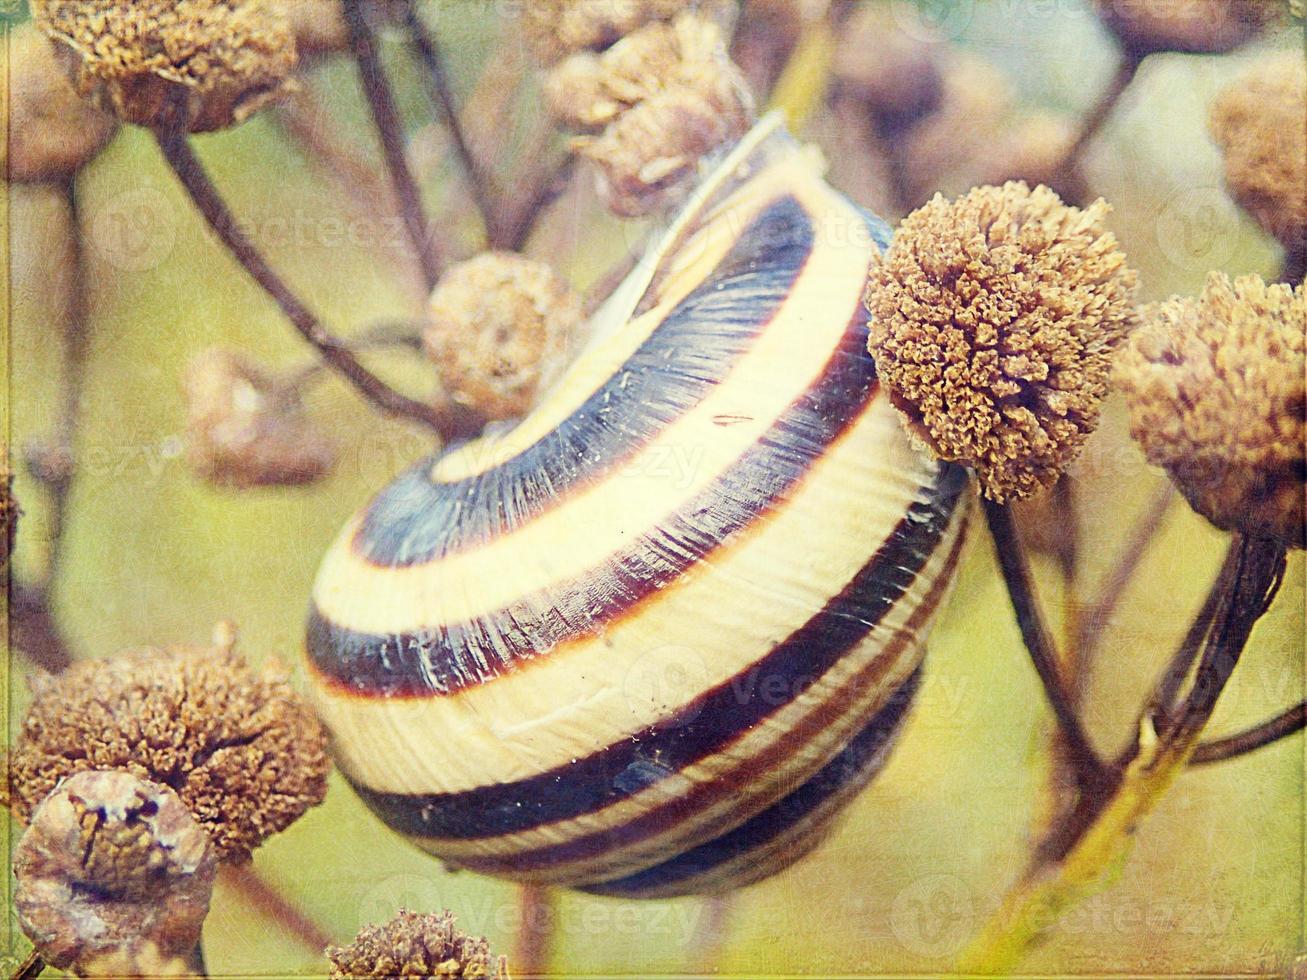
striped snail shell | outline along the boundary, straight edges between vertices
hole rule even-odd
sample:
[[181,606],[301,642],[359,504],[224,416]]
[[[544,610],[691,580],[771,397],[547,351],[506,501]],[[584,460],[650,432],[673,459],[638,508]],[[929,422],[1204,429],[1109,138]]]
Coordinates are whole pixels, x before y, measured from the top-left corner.
[[726,890],[769,876],[808,852],[883,762],[918,683],[926,632],[952,578],[961,544],[967,484],[961,469],[929,460],[908,443],[867,353],[863,288],[874,251],[888,242],[888,228],[824,184],[816,160],[766,119],[709,174],[649,254],[596,317],[592,342],[533,412],[512,430],[450,449],[401,475],[348,523],[320,566],[306,639],[311,686],[343,774],[383,822],[452,865],[521,880],[626,896],[655,897]]

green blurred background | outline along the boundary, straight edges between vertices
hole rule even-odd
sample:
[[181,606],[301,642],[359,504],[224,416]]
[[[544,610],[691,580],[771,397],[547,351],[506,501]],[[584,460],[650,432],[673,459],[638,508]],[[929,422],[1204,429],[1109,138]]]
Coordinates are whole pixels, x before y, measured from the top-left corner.
[[[205,641],[216,619],[237,620],[245,653],[296,663],[309,588],[318,559],[343,521],[392,474],[428,449],[421,434],[377,418],[336,381],[316,389],[310,406],[343,446],[341,463],[330,479],[309,489],[227,493],[199,484],[186,469],[179,375],[189,356],[214,343],[240,347],[277,366],[300,365],[309,355],[289,326],[203,229],[145,134],[125,129],[79,183],[87,248],[91,350],[64,568],[53,602],[79,656],[103,656],[137,644]],[[737,895],[729,909],[719,966],[723,973],[747,976],[939,973],[947,967],[1022,868],[1046,770],[1047,713],[983,536],[974,535],[956,594],[932,638],[926,683],[899,749],[829,843],[789,872]],[[1244,759],[1186,774],[1140,832],[1133,853],[1107,889],[1061,919],[1023,965],[1033,975],[1100,973],[1284,973],[1304,946],[1303,740],[1298,736]],[[1218,154],[1205,133],[1206,105],[1255,50],[1224,57],[1155,56],[1086,157],[1089,184],[1116,206],[1112,224],[1140,275],[1144,300],[1198,290],[1209,267],[1274,276],[1278,252],[1223,194]],[[338,331],[416,310],[402,275],[404,242],[385,227],[364,227],[352,242],[337,223],[350,206],[266,113],[232,131],[196,139],[197,148],[233,207],[278,267]],[[256,853],[255,866],[340,941],[400,908],[453,908],[463,927],[510,951],[517,928],[517,890],[507,883],[452,873],[387,832],[337,780],[325,804]],[[1107,636],[1088,694],[1089,725],[1106,748],[1122,744],[1151,681],[1196,607],[1219,562],[1225,539],[1177,503]],[[59,401],[64,263],[62,200],[48,188],[8,188],[8,445],[17,448],[49,431]],[[1110,75],[1115,49],[1079,1],[932,5],[957,43],[995,63],[1030,104],[1081,114]],[[688,947],[707,919],[703,900],[633,903],[568,895],[558,905],[555,971],[567,975],[676,975],[694,966]],[[1304,565],[1296,553],[1280,599],[1259,628],[1212,725],[1218,734],[1255,722],[1303,696]],[[1084,488],[1085,582],[1096,581],[1159,480],[1129,444],[1116,402],[1077,469]],[[205,950],[213,975],[315,973],[325,964],[233,892],[219,888],[206,929]],[[583,286],[624,255],[633,232],[600,217],[584,186],[569,193],[527,251],[549,255]],[[423,191],[464,255],[477,241],[454,170],[432,134],[412,63],[393,41],[386,51],[423,159]],[[427,4],[463,94],[470,89],[512,5]],[[351,66],[337,60],[305,75],[360,153],[378,158]],[[15,490],[25,510],[14,568],[21,579],[39,576],[46,556],[39,489],[21,472]],[[396,355],[374,355],[375,367],[416,392],[429,383],[421,366]],[[10,664],[7,731],[15,731],[26,697],[25,666],[16,656]],[[539,113],[529,85],[500,124],[521,133]],[[19,959],[27,948],[11,916],[1,947]],[[1051,608],[1062,609],[1053,566],[1039,565]]]

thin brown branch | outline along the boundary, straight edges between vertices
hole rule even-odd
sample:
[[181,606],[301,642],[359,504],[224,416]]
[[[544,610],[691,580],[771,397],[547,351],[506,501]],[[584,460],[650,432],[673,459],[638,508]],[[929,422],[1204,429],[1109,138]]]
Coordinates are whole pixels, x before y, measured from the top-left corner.
[[35,980],[45,969],[46,965],[38,952],[33,948],[11,975],[11,980]]
[[438,415],[430,406],[409,398],[390,388],[361,364],[345,342],[329,332],[272,268],[251,241],[246,237],[192,150],[185,133],[174,129],[156,132],[156,138],[167,160],[205,220],[236,259],[282,310],[305,339],[317,349],[322,357],[376,407],[387,414],[414,419],[437,431],[440,427]]
[[1132,527],[1106,578],[1096,591],[1095,597],[1081,615],[1078,623],[1075,646],[1082,671],[1088,670],[1104,631],[1125,593],[1126,589],[1140,565],[1149,545],[1161,524],[1175,496],[1175,486],[1167,480],[1158,489],[1142,514]]
[[447,73],[435,39],[421,19],[413,0],[406,0],[404,7],[405,22],[414,48],[426,70],[424,76],[429,98],[438,109],[445,127],[449,134],[467,180],[469,190],[485,224],[488,240],[496,237],[491,226],[498,212],[496,201],[498,197],[491,175],[472,150],[455,102]]
[[1250,753],[1296,733],[1307,727],[1307,700],[1297,704],[1271,719],[1236,734],[1201,743],[1194,752],[1189,761],[1189,765],[1203,765],[1235,758]]
[[1135,78],[1142,59],[1136,54],[1126,53],[1122,57],[1107,87],[1082,121],[1080,128],[1057,165],[1050,169],[1054,186],[1064,186],[1079,165],[1081,156],[1088,145],[1098,134]]
[[340,6],[350,34],[353,53],[359,69],[360,79],[379,137],[383,155],[399,204],[405,228],[422,268],[428,291],[433,288],[440,275],[440,265],[422,205],[420,194],[407,159],[403,129],[394,97],[380,61],[375,37],[367,20],[366,5],[358,3],[345,3]]
[[306,913],[262,877],[251,864],[224,864],[221,869],[222,879],[242,896],[251,908],[261,915],[278,923],[307,950],[319,955],[334,941],[329,933]]
[[1215,622],[1211,637],[1201,657],[1190,689],[1170,718],[1170,722],[1163,734],[1164,739],[1179,744],[1195,736],[1207,723],[1225,686],[1239,659],[1254,625],[1266,611],[1283,582],[1286,554],[1283,544],[1273,539],[1236,535],[1235,542],[1238,558],[1228,603],[1223,614]]
[[567,152],[550,167],[531,163],[531,153],[520,169],[524,171],[512,183],[525,189],[516,203],[505,207],[504,211],[494,223],[494,235],[491,241],[491,247],[520,251],[527,242],[539,218],[568,187],[575,164],[575,157]]
[[11,579],[9,585],[9,621],[12,647],[19,651],[35,666],[50,673],[57,673],[67,668],[72,660],[71,649],[65,639],[49,607],[47,590],[40,588],[26,587]]
[[1222,566],[1201,607],[1182,642],[1161,676],[1149,704],[1148,713],[1158,722],[1171,713],[1183,684],[1215,622],[1222,616],[1239,563],[1238,542],[1232,542],[1228,548]]
[[1082,792],[1103,784],[1107,775],[1080,721],[1059,668],[1059,657],[1037,601],[1027,560],[1019,539],[1010,509],[985,499],[983,505],[987,522],[995,543],[999,563],[1012,603],[1023,639],[1057,721],[1077,783]]
[[[344,139],[330,113],[311,89],[304,87],[269,110],[269,117],[282,128],[289,140],[297,146],[308,165],[326,177],[339,192],[342,203],[353,219],[364,225],[376,224],[381,216],[402,220],[393,190],[367,159]],[[405,249],[402,253],[404,283],[417,301],[425,300],[427,294],[425,275],[416,255]]]

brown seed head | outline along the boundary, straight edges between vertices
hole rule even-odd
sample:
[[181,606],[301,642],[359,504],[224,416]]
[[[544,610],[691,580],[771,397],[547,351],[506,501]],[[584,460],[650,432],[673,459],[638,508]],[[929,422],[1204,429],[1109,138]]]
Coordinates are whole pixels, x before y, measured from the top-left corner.
[[100,111],[78,97],[56,59],[49,40],[28,24],[12,30],[8,43],[9,115],[8,138],[0,144],[0,153],[6,178],[12,182],[43,182],[64,180],[76,173],[105,147],[116,131],[117,121],[111,114]]
[[582,321],[581,302],[568,283],[547,265],[507,252],[487,252],[454,266],[445,273],[431,295],[423,343],[427,355],[437,366],[444,392],[457,405],[491,421],[521,416],[530,408],[542,379],[559,365],[571,336]]
[[1178,298],[1146,308],[1143,325],[1132,337],[1121,357],[1118,378],[1130,409],[1132,433],[1151,463],[1164,467],[1195,510],[1219,528],[1276,535],[1297,549],[1304,547],[1304,496],[1307,491],[1307,360],[1303,354],[1307,328],[1307,289],[1280,284],[1268,285],[1254,275],[1235,280],[1213,272],[1199,298]]
[[61,779],[85,770],[121,769],[172,788],[208,834],[220,859],[244,857],[268,836],[288,826],[324,798],[328,768],[325,733],[311,711],[280,674],[270,670],[258,675],[227,645],[212,648],[180,647],[142,649],[106,659],[78,662],[58,676],[39,681],[10,761],[9,784],[11,803],[20,818],[29,820],[36,808]]
[[752,107],[743,78],[728,57],[721,31],[711,20],[695,14],[679,16],[672,25],[650,25],[587,66],[564,66],[564,84],[575,86],[571,97],[554,92],[555,103],[590,98],[587,109],[566,113],[575,125],[608,125],[598,137],[581,137],[574,141],[574,148],[598,167],[602,193],[613,213],[634,218],[666,207],[683,192],[704,156],[743,134],[751,123]]
[[481,978],[488,980],[509,980],[505,957],[492,958],[486,939],[472,937],[457,931],[452,912],[422,914],[401,910],[397,916],[384,925],[365,927],[348,947],[329,947],[326,953],[331,962],[331,977],[338,978],[424,977]]
[[188,409],[188,461],[201,478],[218,485],[246,488],[256,486],[308,484],[328,475],[336,460],[336,445],[312,422],[295,390],[238,353],[213,348],[195,356],[187,367],[182,383]]
[[16,877],[15,908],[23,928],[47,964],[84,975],[105,975],[106,958],[143,955],[165,960],[190,954],[198,941],[208,908],[216,872],[215,854],[209,838],[173,790],[125,771],[83,771],[64,780],[31,815],[31,823],[15,850],[13,864]]
[[1218,96],[1211,110],[1210,129],[1224,156],[1226,184],[1235,200],[1269,233],[1290,250],[1307,250],[1307,63],[1300,50],[1263,56],[1250,70]]
[[1223,53],[1251,41],[1270,25],[1284,16],[1286,5],[1283,0],[1095,0],[1095,6],[1102,22],[1117,38],[1124,48],[1139,57],[1162,51],[1193,53]]
[[975,189],[952,203],[939,196],[904,220],[891,246],[872,271],[866,300],[871,316],[869,345],[880,375],[910,427],[939,458],[966,462],[976,469],[984,495],[999,502],[1029,494],[1054,483],[1097,424],[1100,404],[1108,389],[1112,355],[1132,323],[1135,276],[1103,221],[1110,208],[1100,200],[1086,210],[1065,206],[1051,190],[1017,183]]
[[219,129],[238,123],[288,90],[288,77],[297,63],[294,42],[287,22],[263,0],[85,0],[32,0],[33,18],[38,28],[52,38],[78,93],[127,122],[149,127],[177,124],[195,133]]
[[670,19],[683,10],[698,6],[697,0],[526,0],[521,11],[524,34],[538,62],[547,66],[571,53],[584,50],[602,50],[643,25],[656,21]]

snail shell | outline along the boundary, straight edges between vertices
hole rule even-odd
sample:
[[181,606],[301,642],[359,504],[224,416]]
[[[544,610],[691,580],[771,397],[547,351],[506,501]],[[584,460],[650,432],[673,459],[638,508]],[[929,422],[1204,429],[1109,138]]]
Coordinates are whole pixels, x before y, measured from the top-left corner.
[[930,461],[908,443],[865,349],[867,325],[862,296],[869,264],[889,230],[824,184],[814,159],[766,120],[718,166],[596,320],[593,341],[532,414],[511,431],[450,449],[402,474],[347,525],[322,564],[313,594],[307,644],[313,693],[344,775],[383,822],[453,865],[516,879],[641,898],[726,890],[771,875],[810,850],[882,763],[918,683],[925,634],[952,578],[962,540],[966,479],[961,469]]

